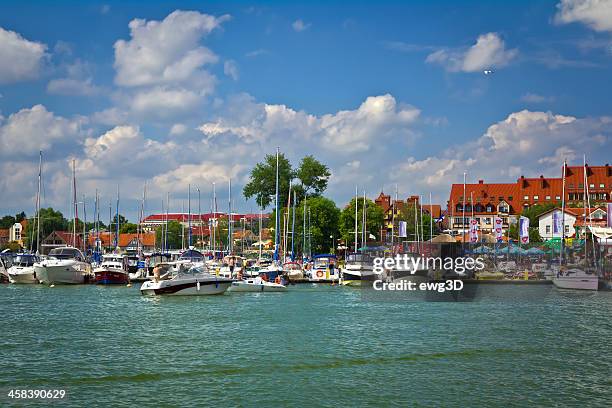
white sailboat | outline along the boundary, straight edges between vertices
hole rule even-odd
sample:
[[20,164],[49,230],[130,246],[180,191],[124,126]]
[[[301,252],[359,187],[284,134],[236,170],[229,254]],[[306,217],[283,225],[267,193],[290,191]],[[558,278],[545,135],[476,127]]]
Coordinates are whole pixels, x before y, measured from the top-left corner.
[[[595,274],[589,274],[582,270],[577,268],[567,269],[561,265],[558,272],[552,279],[554,286],[561,289],[586,290],[598,291],[599,277]],[[586,158],[584,158],[584,202],[585,208],[584,219],[586,228],[586,218],[587,210],[586,206],[588,194],[587,188],[588,184],[588,177],[586,169]],[[565,191],[563,191],[562,204],[563,225],[562,228],[562,246],[563,248],[565,237],[565,224],[564,220],[565,206]],[[566,162],[563,163],[563,186],[565,186],[565,180]],[[587,259],[586,236],[586,229],[585,232],[585,264]],[[562,264],[562,256],[559,263]]]

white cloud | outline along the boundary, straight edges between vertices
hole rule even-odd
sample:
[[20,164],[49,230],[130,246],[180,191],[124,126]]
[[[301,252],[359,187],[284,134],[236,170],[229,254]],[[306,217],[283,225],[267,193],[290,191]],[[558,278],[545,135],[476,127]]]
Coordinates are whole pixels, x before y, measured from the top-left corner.
[[180,123],[173,124],[170,130],[170,135],[177,136],[175,135],[180,135],[185,133],[187,129],[187,125],[186,127],[185,125]]
[[412,190],[424,192],[432,191],[445,200],[447,199],[451,183],[461,182],[463,172],[468,171],[468,180],[485,179],[491,182],[514,182],[520,175],[531,176],[542,174],[558,178],[563,159],[576,162],[584,153],[591,162],[603,162],[612,142],[612,118],[607,117],[593,118],[581,118],[544,112],[523,110],[509,115],[505,119],[490,126],[480,138],[462,145],[452,146],[441,154],[421,159],[409,156],[404,163],[395,165],[392,174],[392,179],[400,181],[411,180]]
[[205,187],[207,191],[213,182],[220,183],[227,182],[231,177],[234,181],[245,174],[248,169],[245,165],[241,164],[215,163],[206,161],[198,164],[183,164],[172,170],[154,177],[153,184],[161,191],[187,191],[189,185],[192,185],[192,194],[197,186]]
[[[369,96],[357,109],[341,111],[331,114],[326,114],[319,117],[300,111],[296,111],[284,105],[256,104],[251,101],[251,107],[242,112],[242,118],[230,120],[224,118],[214,122],[205,123],[199,128],[209,139],[221,137],[231,134],[246,143],[267,143],[272,140],[287,141],[289,136],[301,142],[315,143],[323,149],[345,152],[360,152],[373,148],[375,143],[390,139],[410,141],[413,136],[410,128],[419,116],[420,111],[412,106],[399,106],[392,95]],[[248,100],[242,105],[247,106]]]
[[555,17],[555,21],[559,24],[564,24],[576,22],[582,23],[596,31],[612,31],[612,0],[562,0],[557,6],[558,11]]
[[127,115],[126,112],[115,107],[113,107],[100,111],[96,112],[91,115],[91,121],[95,123],[110,126],[112,126],[126,123],[127,119]]
[[131,107],[135,113],[142,114],[147,114],[158,115],[164,117],[168,117],[178,112],[183,112],[195,109],[201,99],[197,93],[181,88],[177,89],[157,87],[150,90],[138,92],[134,96]]
[[238,67],[235,61],[231,60],[227,60],[224,64],[224,74],[236,81],[239,79],[239,72]]
[[80,143],[81,129],[83,118],[69,119],[57,116],[50,112],[42,105],[36,105],[31,108],[21,110],[9,116],[0,128],[0,144],[2,148],[0,155],[6,156],[13,155],[20,156],[36,154],[40,150],[48,150],[58,143],[65,142]]
[[54,79],[49,82],[47,86],[47,91],[52,94],[86,96],[93,96],[99,94],[102,89],[94,85],[91,78],[84,79],[64,78],[59,79]]
[[297,32],[301,32],[306,30],[312,25],[309,23],[305,23],[303,20],[299,19],[292,23],[292,28]]
[[129,24],[131,40],[119,40],[114,44],[115,54],[116,84],[124,86],[134,86],[187,83],[191,86],[202,86],[206,87],[212,76],[203,69],[207,65],[218,62],[218,57],[209,49],[200,45],[200,41],[212,31],[230,18],[226,15],[217,17],[193,11],[183,11],[177,10],[168,15],[164,20],[160,21],[137,19],[132,20]]
[[510,61],[516,57],[518,53],[518,49],[506,49],[504,41],[495,33],[488,33],[478,36],[475,44],[466,49],[444,49],[433,52],[427,56],[426,62],[442,65],[450,72],[478,72],[485,69],[496,68],[500,68],[508,65]]
[[0,84],[5,83],[10,83],[37,78],[38,76],[46,54],[47,46],[44,44],[27,40],[17,33],[0,28]]

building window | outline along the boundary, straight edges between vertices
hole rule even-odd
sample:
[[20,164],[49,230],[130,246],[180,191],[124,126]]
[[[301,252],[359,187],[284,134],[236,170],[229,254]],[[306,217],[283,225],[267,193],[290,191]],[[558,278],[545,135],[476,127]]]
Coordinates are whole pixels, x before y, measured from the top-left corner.
[[529,200],[529,196],[525,195],[524,198],[524,200]]
[[504,197],[503,196],[499,196],[499,201],[503,201],[504,199]]
[[556,200],[560,200],[562,198],[560,196],[556,196],[555,198]]
[[595,188],[595,185],[593,184],[589,184],[589,188]]
[[491,223],[491,219],[492,218],[489,217],[485,218],[485,223],[488,225],[492,224]]
[[599,188],[605,188],[605,184],[599,184]]
[[569,225],[565,225],[565,234],[567,235],[569,232]]
[[538,195],[534,195],[534,198],[533,196],[534,200],[538,200],[539,198],[539,196]]
[[579,183],[578,186],[578,188],[582,189],[583,187],[584,189],[584,184],[583,183]]
[[551,226],[550,225],[546,225],[546,234],[550,234],[551,228]]
[[513,197],[512,196],[508,196],[508,200],[511,201],[513,200]]
[[490,213],[493,212],[493,206],[489,204],[488,206],[487,204],[486,211]]
[[547,200],[551,200],[551,196],[546,196],[545,200],[546,199]]

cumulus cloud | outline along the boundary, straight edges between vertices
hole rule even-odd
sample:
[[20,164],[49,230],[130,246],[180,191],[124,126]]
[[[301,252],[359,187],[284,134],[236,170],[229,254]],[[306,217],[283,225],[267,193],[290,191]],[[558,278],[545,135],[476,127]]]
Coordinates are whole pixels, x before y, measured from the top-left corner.
[[239,74],[238,67],[235,61],[231,60],[227,60],[224,64],[224,74],[236,81],[239,79]]
[[193,11],[183,11],[177,10],[168,15],[164,20],[160,21],[137,19],[132,20],[129,24],[131,40],[119,40],[114,44],[116,74],[115,81],[118,85],[131,87],[135,86],[183,83],[207,83],[210,79],[210,75],[205,72],[204,67],[217,62],[219,58],[209,49],[200,45],[200,41],[211,32],[220,27],[223,22],[230,18],[226,15],[217,17]]
[[421,112],[412,106],[399,104],[391,94],[368,97],[357,109],[340,111],[335,113],[318,116],[295,110],[284,105],[258,104],[251,101],[251,107],[238,118],[222,118],[216,121],[204,123],[199,129],[209,139],[221,137],[230,133],[245,143],[266,143],[272,140],[287,140],[288,136],[302,142],[315,143],[322,149],[346,152],[360,152],[369,150],[374,143],[393,138],[408,141],[412,138],[411,128]]
[[36,105],[31,108],[23,109],[10,115],[0,126],[0,143],[2,147],[0,154],[4,156],[23,156],[37,154],[39,150],[48,150],[59,143],[72,142],[77,145],[81,142],[83,118],[67,119],[50,112],[42,105]]
[[555,98],[551,96],[545,96],[534,93],[533,93],[528,92],[521,96],[521,101],[528,103],[534,103],[534,104],[554,101]]
[[92,83],[92,78],[83,79],[65,78],[60,78],[58,79],[54,79],[49,82],[47,86],[47,91],[51,94],[85,96],[93,96],[99,94],[102,89]]
[[292,24],[292,28],[297,32],[301,32],[306,30],[312,25],[309,23],[305,23],[303,20],[299,19],[297,20],[295,20]]
[[481,137],[463,145],[453,146],[438,155],[420,159],[409,157],[402,163],[395,166],[392,172],[392,178],[398,180],[413,180],[416,191],[434,191],[446,200],[450,183],[461,182],[463,172],[467,170],[469,179],[485,179],[489,181],[510,182],[523,175],[539,175],[558,176],[562,162],[565,158],[570,162],[578,160],[585,154],[591,161],[598,162],[606,161],[605,152],[610,151],[612,132],[612,118],[607,117],[593,118],[582,118],[545,112],[523,110],[509,115],[503,120],[491,125]]
[[177,136],[175,135],[180,135],[186,132],[187,128],[184,124],[178,123],[177,123],[173,125],[172,126],[170,130],[170,135]]
[[178,112],[183,112],[195,109],[200,101],[200,95],[195,92],[181,88],[177,89],[162,87],[156,87],[149,90],[140,91],[135,94],[131,103],[131,107],[135,113],[147,115],[147,114],[156,115],[164,117],[169,117]]
[[37,78],[46,55],[47,46],[41,43],[30,41],[24,38],[19,34],[12,31],[6,30],[0,27],[0,84],[10,83]]
[[450,72],[478,72],[490,68],[500,68],[506,66],[518,55],[518,49],[506,49],[504,42],[497,33],[488,33],[478,36],[475,44],[468,48],[452,49],[442,49],[429,54],[426,59],[426,62],[440,65]]
[[564,24],[578,22],[586,25],[590,28],[596,31],[612,31],[612,1],[608,0],[562,0],[557,6],[558,11],[555,17],[555,22],[559,24]]

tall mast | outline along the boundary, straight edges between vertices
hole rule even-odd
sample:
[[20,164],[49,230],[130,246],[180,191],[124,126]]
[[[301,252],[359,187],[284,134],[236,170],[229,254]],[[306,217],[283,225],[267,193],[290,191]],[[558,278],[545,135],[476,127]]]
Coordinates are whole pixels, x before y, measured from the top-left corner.
[[391,242],[391,246],[392,254],[394,251],[394,245],[395,225],[396,205],[398,198],[398,186],[396,183],[395,188],[395,196],[392,205],[392,231]]
[[355,212],[354,233],[354,250],[356,254],[358,251],[358,200],[358,188],[356,184],[355,189]]
[[191,247],[191,240],[192,236],[191,225],[191,205],[190,188],[190,184],[188,184],[188,249],[192,248]]
[[39,153],[39,165],[38,184],[38,188],[36,204],[37,220],[37,236],[36,255],[40,255],[40,200],[42,180],[42,150]]
[[464,178],[463,183],[463,187],[462,206],[463,204],[462,213],[462,249],[463,249],[465,241],[465,221],[466,217],[465,212],[466,190],[466,178],[467,172],[463,173]]
[[165,226],[164,247],[164,251],[167,252],[168,250],[168,235],[169,231],[168,230],[169,214],[170,200],[170,196],[169,192],[167,192],[166,213]]
[[198,195],[198,216],[199,220],[200,236],[200,241],[202,244],[202,249],[204,248],[203,241],[204,243],[203,236],[202,216],[201,211],[201,194],[199,186],[197,189]]
[[120,227],[119,210],[120,194],[119,189],[119,185],[117,185],[117,191],[116,212],[116,229],[115,244],[115,248],[119,250],[119,235]]
[[429,195],[430,209],[430,238],[429,236],[430,243],[433,238],[433,214],[432,195],[430,191]]
[[232,226],[232,216],[231,195],[231,179],[230,177],[228,184],[228,192],[229,190],[228,199],[228,255],[232,254],[233,245]]
[[259,253],[258,258],[261,259],[262,255],[262,209],[260,206],[259,221]]
[[82,201],[83,207],[83,214],[84,218],[83,225],[83,252],[86,252],[86,224],[87,220],[86,209],[85,196],[83,193],[83,203]]
[[294,239],[295,225],[295,214],[296,196],[295,189],[293,192],[293,217],[292,222],[291,243],[292,247],[291,252],[291,257],[292,261],[295,261]]
[[362,224],[362,248],[365,248],[366,244],[366,214],[367,210],[366,203],[366,193],[364,189],[363,194],[363,203]]
[[76,197],[76,180],[75,165],[75,161],[73,158],[72,163],[73,183],[73,238],[73,247],[77,248],[76,247],[76,221],[78,217],[78,211]]
[[312,244],[311,223],[311,212],[309,207],[308,209],[308,248],[309,258],[312,258]]
[[279,232],[280,234],[279,228],[280,224],[279,201],[279,152],[281,148],[277,147],[276,158],[276,169],[275,192],[275,245],[274,260],[277,261],[279,260]]
[[563,164],[562,179],[562,234],[560,254],[560,262],[559,260],[560,266],[563,262],[564,253],[565,237],[565,196],[566,174],[566,170],[567,164],[565,159]]
[[216,258],[216,240],[217,218],[217,211],[216,190],[216,186],[214,181],[213,183],[213,221],[212,225],[213,229],[213,257]]
[[584,248],[585,262],[585,266],[588,265],[588,261],[587,238],[587,227],[586,222],[587,214],[589,210],[587,207],[588,184],[588,180],[586,162],[586,155],[583,155],[583,181],[584,185],[583,194],[583,201],[584,215],[583,219],[584,227]]

